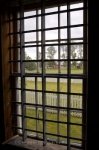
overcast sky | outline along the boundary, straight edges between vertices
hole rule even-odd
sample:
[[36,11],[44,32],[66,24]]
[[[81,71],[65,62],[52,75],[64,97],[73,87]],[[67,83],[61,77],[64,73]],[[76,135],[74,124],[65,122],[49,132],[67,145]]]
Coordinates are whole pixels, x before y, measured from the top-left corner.
[[[70,12],[71,21],[71,25],[82,24],[83,24],[83,10],[78,10],[80,11],[76,11]],[[58,14],[52,14],[54,15],[49,15],[45,16],[45,28],[58,27]],[[36,30],[36,18],[33,18],[29,19],[25,19],[25,23],[24,28],[25,31],[30,30]],[[81,27],[77,27],[75,28],[71,28],[71,38],[76,38],[83,37],[83,28]],[[51,31],[46,31],[45,34],[45,40],[58,39],[58,30],[49,30]],[[26,54],[30,56],[32,59],[36,59],[36,48],[26,48],[25,50]],[[36,33],[34,32],[32,33],[26,33],[25,36],[25,42],[30,41],[36,41]],[[60,26],[66,26],[67,24],[67,13],[65,12],[66,13],[61,13],[60,16]],[[61,29],[60,32],[60,38],[65,38],[66,40],[67,36],[67,30],[65,29]],[[45,13],[51,12],[58,11],[58,7],[54,7],[52,8],[47,9],[46,8]],[[75,4],[70,6],[71,9],[74,8],[82,7],[83,5],[83,3],[78,3],[80,4]],[[37,14],[36,13],[36,11],[30,11],[32,12],[27,12],[23,15],[25,16],[29,16]],[[67,6],[62,6],[61,5],[60,10],[66,10],[67,8]],[[41,17],[39,17],[39,29],[41,29]],[[41,34],[39,31],[39,40],[41,40]],[[57,58],[58,57],[56,52],[55,58]],[[56,45],[55,49],[57,50],[58,47]],[[49,47],[44,48],[46,49]],[[41,11],[38,12],[41,13]],[[40,48],[39,49],[40,51]]]

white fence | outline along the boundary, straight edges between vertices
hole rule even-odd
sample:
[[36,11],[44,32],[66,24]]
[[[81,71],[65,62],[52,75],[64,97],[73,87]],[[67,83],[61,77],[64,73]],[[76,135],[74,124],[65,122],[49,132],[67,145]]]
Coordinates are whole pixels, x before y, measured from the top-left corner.
[[[60,99],[58,104],[58,95],[53,93],[46,93],[45,96],[45,101],[46,105],[53,106],[58,106],[66,108],[67,106],[67,95],[63,94],[61,94],[60,93],[59,98]],[[40,92],[36,92],[38,93],[27,91],[26,94],[26,103],[38,104],[42,105],[42,93]],[[82,96],[71,95],[70,102],[70,108],[73,108],[82,109]],[[82,115],[81,111],[78,111],[72,110],[71,113],[74,117],[75,116],[81,117]],[[52,109],[48,109],[46,110],[53,113],[57,113],[57,109],[54,109],[50,108]],[[65,109],[61,109],[60,111],[62,114],[66,114],[66,110]],[[18,96],[20,100],[20,98],[20,94],[18,94],[19,96]],[[40,107],[39,110],[41,109]]]

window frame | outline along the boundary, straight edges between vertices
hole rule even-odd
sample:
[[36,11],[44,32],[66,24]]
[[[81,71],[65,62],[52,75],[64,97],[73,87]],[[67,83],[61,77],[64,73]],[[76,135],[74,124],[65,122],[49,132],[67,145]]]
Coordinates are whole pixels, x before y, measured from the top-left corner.
[[[16,120],[12,120],[11,113],[13,109],[16,113],[16,109],[9,104],[11,104],[11,100],[14,98],[15,100],[15,93],[10,92],[12,91],[7,91],[7,94],[5,95],[3,95],[3,99],[5,99],[4,104],[4,106],[5,104],[4,109],[8,106],[10,106],[9,109],[8,108],[5,112],[4,110],[5,113],[4,113],[6,125],[8,121],[10,123],[13,122],[12,124],[16,124]],[[4,72],[3,79],[3,84],[2,82],[3,86],[3,89],[4,93],[7,88],[7,90],[10,89],[9,84],[7,85],[9,86],[4,89],[5,86],[7,82],[10,83],[11,81],[11,84],[15,84],[15,81],[11,79],[11,80],[8,81],[8,74],[10,73],[10,69],[6,58],[4,65],[3,63],[4,59],[2,59],[2,67],[3,65],[2,70],[3,74]],[[2,39],[3,50],[2,54],[2,58],[4,58],[6,54],[6,50],[9,46],[9,39],[6,39],[7,42],[5,43]],[[7,140],[10,136],[11,137],[16,134],[16,131],[13,132],[11,128],[6,129],[8,128],[5,126],[5,134],[7,133],[9,134],[4,136],[6,137]],[[8,31],[8,26],[7,24],[5,25],[4,23],[3,29],[3,33],[2,33],[4,37],[1,38],[5,38],[3,39],[7,38],[6,36],[6,32],[8,32],[7,29]],[[15,24],[14,26],[14,30],[16,28]],[[9,57],[9,52],[7,56]],[[10,132],[8,133],[8,131],[12,131]],[[86,33],[86,28],[85,31]],[[4,19],[3,17],[2,19]],[[8,73],[7,71],[8,69]],[[5,76],[5,80],[4,78]],[[9,98],[9,102],[8,100]],[[16,39],[15,40],[16,42]],[[9,115],[6,115],[7,114]]]

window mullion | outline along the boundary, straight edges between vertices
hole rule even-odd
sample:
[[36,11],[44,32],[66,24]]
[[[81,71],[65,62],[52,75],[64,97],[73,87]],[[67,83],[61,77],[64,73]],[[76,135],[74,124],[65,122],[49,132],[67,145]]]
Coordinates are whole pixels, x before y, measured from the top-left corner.
[[[40,48],[36,47],[36,51],[37,65],[37,74],[39,71],[39,66],[38,57],[39,49]],[[38,104],[38,94],[39,93],[35,92],[35,104]],[[35,90],[37,90],[38,77],[35,77]],[[39,25],[38,27],[39,24],[38,23],[38,17],[36,17],[36,30],[38,30]],[[38,109],[38,108],[36,105],[36,118],[40,117],[39,116],[38,112],[39,114]],[[38,46],[38,36],[39,36],[37,31],[36,33],[36,43]],[[38,125],[38,120],[36,120],[36,131],[38,131],[38,129],[39,123]],[[38,9],[36,9],[36,15],[38,15]],[[38,138],[38,133],[36,133],[36,134]]]
[[[71,38],[70,25],[70,10],[69,12],[70,8],[70,4],[68,0],[67,7],[67,45],[68,43],[67,48],[67,60],[68,58],[67,65],[67,73],[68,77],[67,82],[67,93],[70,93],[71,91],[71,78],[70,80],[71,68],[70,55],[70,51],[71,47],[70,44],[71,40],[70,42]],[[70,150],[70,109],[67,109],[67,150]],[[71,98],[70,94],[67,94],[67,108],[70,108],[70,102]]]
[[[57,111],[57,121],[61,120],[60,119],[60,108],[59,110],[60,104],[60,95],[61,94],[57,93],[57,108],[58,106]],[[59,43],[58,48],[58,60],[60,60],[60,29],[58,29],[58,45]],[[57,92],[61,91],[60,90],[60,78],[57,78]],[[59,10],[60,12],[60,6],[58,6],[58,27],[60,27],[60,15]],[[60,135],[60,126],[58,122],[57,124],[57,135],[58,135]],[[56,62],[58,63],[58,74],[60,74],[61,73],[60,68],[60,61]],[[60,140],[60,137],[58,136],[57,139],[58,144]]]
[[[20,20],[20,63],[21,77],[21,95],[22,109],[22,130],[23,134],[22,138],[23,136],[23,141],[26,139],[27,135],[25,128],[26,130],[26,117],[25,119],[26,113],[26,105],[25,107],[26,100],[25,85],[25,65],[23,61],[25,58],[25,51],[23,47],[24,45],[24,33],[22,33],[24,30],[24,20],[22,20],[24,19]],[[24,11],[21,5],[20,16],[20,17],[24,17]]]
[[46,107],[45,109],[46,102],[45,95],[46,97],[45,92],[45,90],[46,86],[45,88],[46,83],[45,74],[45,62],[44,64],[45,56],[45,29],[44,31],[45,27],[45,15],[42,14],[45,14],[45,4],[44,3],[46,2],[42,1],[41,16],[41,47],[42,61],[42,100],[43,114],[43,144],[45,147],[46,143],[46,120],[45,122],[46,116]]
[[[88,79],[87,81],[88,76],[87,69],[88,71],[88,66],[87,62],[89,61],[85,61],[84,60],[83,65],[84,70],[83,68],[83,74],[87,76],[85,77],[87,78],[83,79],[83,94],[84,94],[82,98],[82,107],[84,110],[82,117],[82,123],[85,124],[86,124],[87,120],[86,121],[87,112],[86,108],[87,109],[86,105],[87,107],[87,101],[88,89],[87,84],[88,86]],[[87,37],[87,33],[88,35],[87,31],[88,33],[87,26],[87,20],[88,22],[87,18],[87,14],[88,16],[87,11],[87,2],[88,1],[84,0],[84,4],[83,17],[84,26],[83,29],[83,37],[84,43],[86,42],[86,43],[88,42]],[[86,143],[85,141],[87,137],[85,136],[87,136],[86,133],[87,131],[86,126],[83,126],[82,129],[82,139],[84,139],[82,143],[82,146],[84,150],[86,149]],[[88,46],[89,45],[85,44],[83,44],[83,59],[89,60],[88,59],[88,53],[87,55],[88,51],[87,53]]]

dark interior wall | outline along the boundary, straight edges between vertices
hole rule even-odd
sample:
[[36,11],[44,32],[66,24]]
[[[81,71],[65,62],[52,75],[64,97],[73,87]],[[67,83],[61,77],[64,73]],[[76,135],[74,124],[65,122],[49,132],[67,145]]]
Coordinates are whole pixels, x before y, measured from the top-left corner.
[[90,149],[94,150],[98,150],[99,148],[99,6],[98,1],[93,1],[89,0],[88,13],[88,36],[89,40],[88,53],[88,65],[89,63],[88,72],[88,99],[87,108],[88,112],[87,116],[88,128],[87,127],[88,133],[87,142],[88,146],[88,150]]
[[[0,71],[0,144],[2,140],[3,142],[4,138],[4,133],[3,129],[4,123],[3,125],[4,120],[2,116],[3,116],[3,98],[2,85],[2,71]],[[2,70],[2,64],[1,51],[1,35],[0,37],[0,70]],[[0,24],[0,36],[1,34],[1,29],[2,31],[1,22]],[[1,15],[0,17],[1,19]],[[0,21],[1,21],[1,20],[0,19]]]
[[5,137],[4,122],[4,109],[3,105],[4,107],[3,101],[4,103],[3,98],[3,83],[2,68],[2,64],[3,60],[2,55],[2,49],[1,51],[2,47],[2,38],[1,37],[3,25],[2,27],[2,16],[3,16],[8,4],[10,0],[6,1],[8,0],[1,0],[0,3],[0,145],[3,141],[4,143]]

